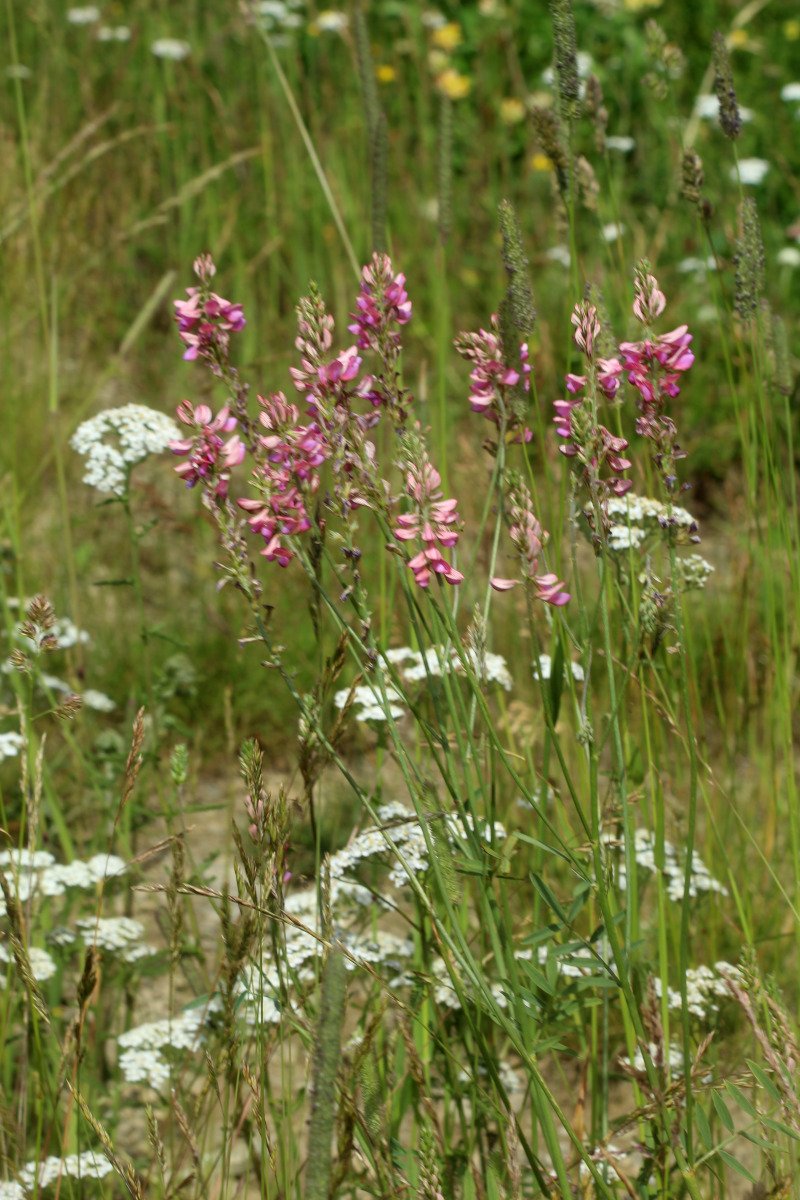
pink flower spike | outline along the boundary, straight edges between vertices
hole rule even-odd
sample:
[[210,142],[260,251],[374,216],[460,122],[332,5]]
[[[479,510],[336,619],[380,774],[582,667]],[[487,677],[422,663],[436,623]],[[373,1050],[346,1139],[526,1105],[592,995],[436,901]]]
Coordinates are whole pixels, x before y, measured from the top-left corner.
[[492,577],[490,580],[490,585],[495,591],[502,592],[510,590],[517,586],[520,582],[519,580],[497,577]]
[[570,594],[560,590],[565,586],[554,573],[536,577],[534,581],[536,585],[538,598],[551,605],[559,607],[568,603],[571,598]]
[[460,521],[455,498],[444,499],[440,490],[441,477],[431,463],[421,438],[415,436],[408,440],[404,465],[406,491],[413,511],[398,515],[393,533],[398,542],[419,541],[423,547],[407,563],[419,587],[428,587],[431,572],[442,575],[452,586],[463,581],[463,577],[442,554],[440,548],[449,549],[458,543]]

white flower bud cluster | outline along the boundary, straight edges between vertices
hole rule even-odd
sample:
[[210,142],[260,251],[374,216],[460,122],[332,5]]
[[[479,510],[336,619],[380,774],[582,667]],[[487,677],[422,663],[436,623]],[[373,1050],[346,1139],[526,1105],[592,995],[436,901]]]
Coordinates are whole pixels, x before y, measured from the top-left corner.
[[698,554],[692,554],[676,560],[676,567],[680,582],[683,591],[702,589],[715,568]]
[[[399,706],[403,698],[394,687],[386,685],[385,690],[385,701],[377,682],[373,685],[360,685],[352,689],[352,701],[355,719],[361,722],[374,721],[385,721],[389,718],[398,719],[405,715],[405,709]],[[336,692],[334,702],[337,708],[343,709],[351,695],[351,688],[346,688]]]
[[[45,950],[35,947],[29,946],[25,949],[34,979],[40,982],[45,982],[53,976],[57,969],[56,964],[50,955]],[[10,964],[14,962],[14,957],[12,951],[2,943],[0,943],[0,964]],[[5,988],[5,978],[0,974],[0,989]]]
[[74,1154],[61,1158],[50,1156],[39,1162],[33,1161],[26,1164],[19,1173],[18,1179],[25,1191],[32,1191],[46,1188],[64,1177],[79,1179],[84,1178],[103,1179],[115,1169],[101,1151],[88,1150],[78,1154]]
[[[668,528],[677,529],[681,535],[679,540],[687,540],[696,534],[697,522],[689,511],[677,505],[668,505],[659,500],[641,496],[630,492],[621,497],[611,496],[606,503],[606,512],[611,522],[608,532],[608,546],[610,550],[621,553],[640,549],[648,538]],[[586,515],[592,517],[591,510],[587,510]]]
[[[534,662],[532,669],[532,673],[535,679],[541,678],[543,681],[547,681],[551,678],[552,670],[552,660],[550,655],[543,653],[539,655],[538,669]],[[570,662],[569,667],[576,682],[583,682],[585,678],[585,674],[582,665],[576,662]],[[565,672],[567,668],[567,664],[565,662]]]
[[19,752],[24,746],[24,739],[20,733],[14,731],[0,732],[0,762],[4,761],[5,759],[18,756]]
[[145,932],[144,927],[140,922],[128,917],[93,917],[77,921],[77,925],[87,945],[93,945],[104,951],[114,954],[126,963],[132,963],[156,953],[155,948],[142,941]]
[[180,433],[174,421],[162,413],[139,404],[128,404],[117,408],[106,410],[79,425],[71,440],[71,447],[87,461],[83,481],[101,493],[122,496],[126,491],[130,468],[150,455],[165,452],[170,441],[180,439]]
[[[718,961],[712,968],[704,965],[694,968],[689,968],[686,973],[687,1001],[687,1009],[689,1013],[701,1020],[717,1013],[719,1009],[719,1000],[730,996],[726,981],[730,980],[742,984],[742,975],[739,967],[725,961]],[[669,987],[667,991],[668,1007],[674,1011],[681,1011],[683,1004],[680,990]],[[661,978],[653,977],[653,984],[656,995],[661,998],[663,990]]]
[[[448,650],[442,646],[435,645],[427,648],[423,653],[408,647],[391,648],[385,652],[387,661],[400,667],[400,673],[406,682],[415,683],[424,681],[430,677],[440,677],[451,672],[463,673],[463,665],[455,649]],[[508,691],[512,688],[513,682],[505,659],[501,655],[486,651],[479,654],[475,648],[465,647],[465,657],[472,671],[478,675],[481,682],[496,683]]]
[[200,1045],[207,1014],[209,1010],[208,1006],[188,1009],[178,1015],[135,1027],[120,1035],[116,1041],[121,1051],[118,1064],[125,1079],[132,1083],[144,1083],[157,1090],[169,1082],[170,1074],[169,1062],[164,1056],[164,1051],[196,1051]]
[[[664,1048],[654,1043],[649,1043],[649,1057],[658,1067],[663,1057],[663,1065],[669,1069],[669,1073],[674,1077],[682,1076],[684,1071],[684,1053],[682,1047],[673,1043],[664,1054]],[[621,1065],[630,1067],[637,1072],[642,1073],[646,1071],[644,1056],[641,1048],[637,1047],[632,1060],[627,1056],[622,1057],[620,1061]]]
[[[56,863],[54,856],[46,851],[30,851],[24,847],[0,852],[0,868],[5,872],[12,891],[21,903],[27,903],[32,899],[61,896],[72,888],[87,890],[94,888],[99,881],[123,874],[126,869],[125,861],[115,855],[102,853],[94,855],[87,861],[77,860],[64,864]],[[5,901],[0,897],[0,915],[5,914]]]
[[[663,871],[667,882],[667,895],[673,902],[681,902],[685,894],[686,880],[685,865],[679,861],[678,853],[674,845],[665,838]],[[691,873],[689,884],[689,897],[695,899],[702,893],[715,892],[726,897],[729,891],[722,883],[712,876],[707,866],[696,851],[692,855]],[[656,839],[653,832],[639,827],[634,833],[634,851],[637,865],[648,871],[655,873],[658,869],[656,859]],[[616,878],[619,887],[624,890],[627,885],[625,862],[621,860],[616,867]],[[606,844],[621,849],[614,834],[604,833],[603,840]]]
[[[380,858],[391,854],[394,847],[406,862],[394,861],[389,872],[389,881],[396,887],[408,886],[407,866],[414,874],[424,873],[429,865],[428,849],[424,833],[415,812],[398,801],[380,806],[377,813],[382,829],[369,829],[355,836],[342,850],[330,857],[332,880],[352,871],[363,861],[373,858]],[[471,832],[460,818],[451,813],[440,819],[441,826],[449,840],[456,844],[465,841]],[[486,824],[477,831],[477,836],[486,842],[504,840],[507,831],[499,821],[490,826]]]

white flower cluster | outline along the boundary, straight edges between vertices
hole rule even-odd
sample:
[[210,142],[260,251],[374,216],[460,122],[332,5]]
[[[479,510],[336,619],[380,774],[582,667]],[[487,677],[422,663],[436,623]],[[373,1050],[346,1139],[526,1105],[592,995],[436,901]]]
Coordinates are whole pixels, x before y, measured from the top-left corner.
[[255,13],[262,18],[265,27],[268,32],[278,31],[280,33],[285,33],[300,28],[304,22],[304,17],[296,10],[302,5],[296,0],[260,0],[255,6]]
[[[17,899],[22,903],[27,903],[31,899],[60,896],[72,888],[89,890],[102,880],[122,874],[127,869],[124,860],[112,854],[96,854],[86,861],[77,860],[64,864],[56,863],[53,855],[46,851],[32,851],[22,848],[0,852],[0,869],[6,872],[9,884]],[[5,914],[5,902],[0,897],[0,915]]]
[[80,425],[72,437],[70,445],[87,461],[83,481],[100,492],[119,496],[125,493],[130,468],[152,454],[158,454],[166,450],[169,442],[181,436],[175,421],[161,413],[140,404],[128,404],[117,408],[106,410]]
[[118,25],[114,26],[101,26],[97,32],[97,40],[104,43],[116,42],[119,43],[124,43],[129,41],[131,37],[131,29],[126,25]]
[[[551,678],[552,670],[552,660],[550,655],[543,653],[539,655],[538,671],[535,662],[533,665],[532,671],[534,678],[547,681]],[[583,668],[580,663],[575,662],[571,662],[569,666],[574,679],[578,682],[583,682],[585,678],[585,674]],[[565,671],[567,666],[565,662]]]
[[342,33],[347,27],[349,23],[349,17],[345,12],[337,10],[325,10],[317,14],[315,24],[318,32]]
[[790,245],[784,247],[779,250],[776,256],[776,262],[780,265],[792,268],[800,267],[800,248]]
[[[388,662],[399,666],[401,675],[406,682],[413,683],[424,681],[429,677],[440,677],[451,672],[463,672],[463,665],[454,647],[448,650],[442,646],[431,646],[424,653],[408,647],[392,648],[385,652]],[[501,655],[486,651],[479,656],[474,649],[466,647],[464,656],[471,670],[477,675],[481,682],[498,684],[508,691],[512,689],[512,679],[505,659]]]
[[[551,962],[555,963],[556,973],[566,978],[580,978],[603,972],[607,973],[605,966],[600,957],[593,956],[588,950],[582,954],[578,952],[555,953],[558,947],[543,945],[537,948],[536,957],[540,966],[546,966]],[[534,958],[532,950],[522,950],[517,953],[517,958],[522,960]]]
[[[424,681],[430,677],[441,677],[452,672],[463,673],[464,666],[455,649],[446,649],[441,646],[433,646],[422,652],[406,647],[392,648],[386,651],[385,658],[390,664],[397,666],[404,681],[412,684]],[[373,721],[385,721],[389,718],[398,719],[406,714],[401,706],[404,698],[390,683],[385,685],[385,703],[377,682],[356,686],[352,696],[355,719],[362,722]],[[502,656],[488,651],[479,655],[473,648],[466,647],[464,656],[471,669],[483,683],[496,683],[508,691],[514,686],[506,661]],[[346,688],[335,692],[334,701],[337,708],[344,708],[351,691]]]
[[[585,82],[588,77],[592,72],[594,65],[591,55],[584,51],[578,51],[576,57],[576,62],[579,79],[581,83],[581,96],[583,95]],[[547,67],[542,74],[542,81],[549,86],[553,86],[555,82],[555,71],[553,67]]]
[[[695,104],[695,115],[702,119],[717,120],[719,116],[720,104],[718,97],[713,94],[700,94]],[[752,110],[743,106],[738,106],[738,112],[742,123],[750,123],[753,118]]]
[[[704,965],[688,969],[686,974],[687,1002],[687,1011],[701,1020],[719,1011],[719,999],[728,998],[730,994],[725,980],[741,983],[742,977],[739,967],[725,961],[718,961],[712,968]],[[683,1004],[680,990],[669,987],[667,991],[668,1007],[674,1011],[680,1011]],[[654,977],[653,982],[656,995],[661,999],[662,993],[662,980],[658,977]]]
[[[32,974],[35,980],[43,982],[49,979],[55,974],[57,967],[51,956],[45,950],[35,947],[27,946],[26,951]],[[13,953],[4,944],[0,943],[0,964],[11,964],[14,960]],[[0,988],[5,987],[5,979],[0,975]]]
[[26,1194],[25,1190],[21,1184],[15,1181],[10,1181],[4,1180],[0,1182],[0,1200],[24,1200]]
[[[99,712],[111,713],[116,707],[116,703],[104,693],[94,689],[88,689],[79,695],[85,706]],[[48,674],[42,674],[39,681],[43,687],[49,691],[65,695],[72,692],[70,685],[58,677]]]
[[676,560],[676,568],[682,591],[697,590],[704,588],[707,581],[715,568],[698,554],[691,554]]
[[608,135],[605,140],[605,146],[607,150],[625,154],[631,153],[635,149],[636,143],[633,137],[622,135]]
[[[371,924],[368,933],[344,925],[352,917],[347,911],[353,898],[359,906],[371,901],[370,893],[349,881],[336,881],[332,875],[331,901],[336,920],[336,938],[346,952],[345,965],[348,970],[355,970],[358,965],[386,966],[396,973],[413,954],[413,941]],[[318,903],[317,888],[311,887],[288,895],[285,906],[287,913],[303,923],[303,929],[289,921],[284,926],[286,963],[289,977],[283,981],[291,986],[302,986],[313,982],[316,976],[317,960],[322,952],[322,942],[316,931],[318,923]],[[265,1023],[278,1024],[282,1016],[280,971],[271,954],[260,963],[250,963],[239,975],[236,986],[238,996],[237,1014],[248,1023],[255,1026]]]
[[0,732],[0,763],[6,759],[17,756],[24,745],[24,739],[20,733],[14,731]]
[[[373,828],[356,835],[342,850],[331,856],[331,877],[338,878],[352,871],[363,861],[384,856],[396,850],[414,874],[423,873],[429,866],[428,849],[424,833],[415,813],[400,802],[391,802],[380,807],[377,813],[383,832]],[[471,832],[459,816],[451,814],[439,819],[447,838],[455,844],[466,841]],[[495,822],[492,828],[487,823],[476,832],[483,841],[503,840],[507,834],[501,822]],[[389,880],[396,887],[406,886],[408,882],[406,867],[396,860],[389,871]]]
[[127,963],[132,963],[156,953],[155,948],[148,945],[142,940],[145,932],[143,925],[134,919],[126,917],[95,917],[78,920],[77,925],[87,945],[95,945],[100,949],[114,954]]
[[[590,1151],[589,1156],[596,1167],[597,1172],[606,1184],[613,1184],[627,1179],[627,1167],[624,1177],[614,1166],[614,1162],[621,1162],[630,1158],[630,1152],[610,1142],[604,1147],[597,1147]],[[592,1177],[590,1169],[586,1162],[581,1161],[579,1168],[579,1178],[584,1181],[589,1181]]]
[[747,186],[759,186],[764,180],[770,169],[770,164],[767,160],[757,157],[741,158],[729,171],[729,177],[734,183],[739,182]]
[[81,698],[84,704],[95,711],[107,713],[113,711],[116,707],[115,702],[105,694],[95,689],[88,689],[81,694]]
[[68,23],[78,26],[82,26],[92,24],[96,22],[100,19],[100,11],[95,5],[88,6],[72,7],[67,10],[66,19]]
[[77,1179],[86,1178],[103,1179],[115,1169],[102,1152],[94,1150],[88,1150],[78,1154],[70,1155],[64,1158],[51,1156],[39,1161],[28,1162],[19,1173],[18,1178],[21,1185],[26,1191],[43,1189],[65,1176]]
[[447,24],[447,17],[441,11],[433,9],[423,10],[420,19],[422,24],[425,28],[433,30],[441,28]]
[[164,1050],[196,1051],[200,1044],[209,1007],[205,1006],[188,1009],[177,1015],[141,1025],[128,1030],[116,1039],[120,1050],[118,1065],[125,1079],[132,1083],[144,1083],[157,1090],[169,1082],[170,1072],[169,1062],[164,1056]]
[[[669,1047],[668,1052],[664,1055],[663,1048],[655,1043],[650,1043],[648,1049],[651,1060],[658,1066],[662,1057],[672,1076],[682,1076],[684,1071],[684,1055],[682,1047],[674,1043]],[[627,1056],[622,1057],[620,1061],[621,1065],[631,1067],[637,1072],[642,1073],[646,1071],[644,1056],[641,1048],[637,1047],[632,1060]]]
[[713,254],[702,258],[694,256],[689,256],[681,260],[677,265],[677,269],[680,273],[689,274],[699,274],[703,275],[708,271],[715,271],[717,268],[717,259]]
[[[665,838],[664,847],[664,875],[668,881],[667,894],[671,901],[680,902],[684,899],[686,882],[685,865],[680,862],[675,846]],[[707,866],[695,850],[692,857],[691,875],[689,883],[689,898],[696,898],[702,893],[715,892],[724,896],[728,896],[728,889],[719,881],[712,876]],[[657,872],[655,834],[646,829],[637,828],[634,835],[634,851],[637,865],[653,873]],[[620,860],[617,869],[617,884],[623,891],[627,885],[625,862]],[[619,846],[615,835],[606,832],[602,838],[606,845]]]
[[87,645],[92,641],[87,631],[81,630],[69,617],[58,617],[49,633],[55,637],[57,649],[68,649],[78,645]]
[[[405,715],[405,709],[399,706],[403,697],[390,685],[385,686],[386,703],[377,684],[373,685],[360,685],[352,690],[352,701],[355,719],[361,722],[374,721],[385,721],[389,718],[398,719]],[[351,689],[346,688],[336,692],[334,702],[337,708],[342,709],[351,696]]]
[[153,55],[164,60],[179,62],[187,58],[191,53],[191,46],[186,40],[166,37],[155,40],[151,45],[151,51]]
[[[498,1060],[497,1065],[497,1072],[506,1091],[510,1094],[523,1091],[525,1085],[519,1072],[507,1060]],[[465,1068],[460,1068],[458,1075],[459,1081],[467,1083],[473,1079],[472,1073]],[[489,1069],[483,1064],[479,1064],[477,1070],[478,1078],[485,1079],[489,1074]]]
[[677,529],[688,536],[696,533],[697,521],[686,509],[676,505],[668,505],[656,499],[629,493],[622,497],[610,497],[606,504],[606,512],[612,520],[608,536],[611,550],[624,550],[630,547],[638,548],[650,534],[669,528]]

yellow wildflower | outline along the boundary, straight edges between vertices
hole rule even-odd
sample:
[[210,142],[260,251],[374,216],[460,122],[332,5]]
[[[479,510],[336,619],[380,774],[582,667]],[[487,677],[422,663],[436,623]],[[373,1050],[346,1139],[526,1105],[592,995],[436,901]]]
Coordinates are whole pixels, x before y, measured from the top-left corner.
[[728,38],[728,43],[731,49],[742,49],[747,48],[750,43],[750,36],[747,30],[743,28],[739,28],[731,31]]
[[438,28],[433,31],[431,40],[433,45],[441,49],[448,51],[452,50],[459,46],[463,40],[461,28],[456,22],[450,22]]
[[530,166],[532,170],[540,172],[549,172],[553,170],[553,165],[549,157],[545,154],[541,152],[537,152],[530,158]]
[[789,41],[795,41],[800,39],[800,19],[795,18],[785,21],[783,31],[785,38]]
[[473,83],[469,77],[461,74],[453,68],[448,68],[437,77],[437,86],[442,93],[452,100],[458,100],[468,96]]
[[379,64],[376,69],[376,78],[380,83],[387,84],[394,82],[397,77],[397,72],[394,66],[390,64]]
[[503,122],[510,125],[516,124],[523,120],[526,114],[526,110],[522,101],[514,97],[509,97],[501,100],[499,108],[500,117]]

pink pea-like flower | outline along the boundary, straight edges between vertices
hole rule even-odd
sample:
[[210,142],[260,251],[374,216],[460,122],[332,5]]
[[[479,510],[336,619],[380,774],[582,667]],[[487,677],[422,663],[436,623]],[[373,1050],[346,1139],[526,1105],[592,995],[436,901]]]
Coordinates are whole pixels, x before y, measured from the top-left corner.
[[393,535],[400,542],[418,541],[422,543],[422,549],[407,562],[419,587],[427,588],[433,575],[440,575],[449,585],[459,585],[463,580],[463,574],[456,569],[441,552],[440,547],[447,549],[455,547],[458,541],[460,520],[455,499],[444,499],[440,489],[441,477],[431,463],[421,443],[412,450],[413,458],[409,458],[406,475],[407,493],[414,506],[413,511],[397,517]]
[[564,606],[572,597],[564,590],[565,584],[553,573],[539,574],[539,560],[548,536],[533,512],[531,495],[526,486],[518,479],[514,479],[510,485],[508,512],[510,537],[519,557],[522,578],[493,577],[489,580],[493,589],[500,592],[510,590],[524,581],[532,587],[535,598],[556,607]]
[[215,418],[209,406],[204,404],[194,406],[187,399],[177,408],[177,418],[192,429],[192,436],[169,442],[169,448],[175,455],[187,456],[187,461],[180,464],[175,468],[176,472],[186,483],[187,487],[193,487],[201,481],[218,497],[224,497],[227,493],[230,470],[244,460],[245,448],[239,437],[235,435],[226,441],[221,434],[233,432],[237,424],[236,418],[231,416],[229,409],[224,406]]
[[208,255],[195,260],[195,270],[202,286],[187,289],[187,299],[174,301],[175,315],[180,336],[186,347],[183,358],[190,361],[202,357],[215,361],[219,358],[227,357],[230,333],[240,331],[246,323],[241,305],[233,303],[210,291],[208,286],[216,268]]
[[531,369],[527,342],[520,345],[518,366],[506,362],[497,315],[492,315],[491,330],[480,329],[477,333],[463,333],[456,339],[455,346],[459,353],[471,363],[469,404],[472,410],[498,426],[504,421],[512,441],[529,443],[533,434],[520,419],[511,389],[521,389],[524,395],[529,393]]
[[393,327],[406,325],[412,316],[412,306],[405,288],[405,274],[394,274],[391,260],[387,255],[375,253],[370,264],[362,269],[360,291],[348,330],[356,336],[358,349],[384,352],[388,349],[396,350],[399,346],[399,332]]

